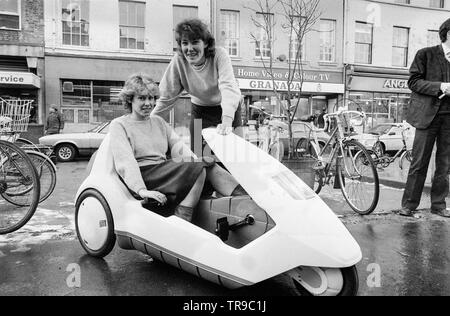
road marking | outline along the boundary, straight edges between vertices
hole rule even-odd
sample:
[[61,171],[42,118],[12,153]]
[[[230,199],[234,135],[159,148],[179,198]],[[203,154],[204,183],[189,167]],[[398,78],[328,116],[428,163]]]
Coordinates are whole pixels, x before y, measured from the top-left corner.
[[6,256],[1,250],[0,253],[0,258],[5,257]]

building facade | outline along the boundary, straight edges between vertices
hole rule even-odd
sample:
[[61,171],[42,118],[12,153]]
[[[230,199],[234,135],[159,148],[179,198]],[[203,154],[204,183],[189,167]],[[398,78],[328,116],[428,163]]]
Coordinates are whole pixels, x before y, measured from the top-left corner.
[[[174,52],[176,46],[174,38],[174,26],[185,17],[192,16],[210,22],[210,0],[177,0],[171,1],[129,0],[45,0],[45,60],[46,64],[45,81],[47,109],[52,103],[60,106],[66,121],[64,132],[87,130],[97,123],[110,120],[123,114],[124,110],[118,99],[118,95],[127,77],[138,72],[145,72],[159,82]],[[183,121],[180,117],[177,121]]]
[[[282,95],[287,89],[285,78],[289,71],[287,57],[294,56],[295,52],[290,51],[290,33],[281,26],[287,22],[282,15],[283,9],[277,5],[272,11],[272,20],[275,26],[273,30],[273,43],[264,43],[264,35],[254,21],[261,21],[263,17],[254,0],[215,0],[212,5],[215,13],[213,19],[215,27],[214,32],[218,44],[226,48],[232,59],[235,74],[245,100],[247,119],[252,116],[249,106],[256,103],[277,112],[273,89],[271,80],[267,73],[268,56],[272,53],[274,75],[277,79],[277,84]],[[297,115],[321,112],[323,108],[333,109],[341,102],[344,94],[343,39],[343,1],[327,0],[321,0],[316,12],[320,12],[320,16],[310,31],[306,33],[302,46],[301,57],[303,70],[295,73],[296,78],[292,86],[293,90],[299,90],[301,76],[303,80],[300,93],[301,105]],[[257,39],[263,44],[258,46]]]
[[384,122],[402,122],[405,118],[405,113],[411,92],[408,87],[409,68],[418,50],[425,47],[440,44],[438,31],[441,24],[450,17],[450,1],[440,0],[387,0],[381,1],[345,0],[345,55],[344,62],[346,66],[346,104],[353,109],[361,109],[369,115],[369,127]]
[[0,2],[0,98],[6,102],[32,102],[30,117],[30,130],[42,128],[42,124],[44,116],[44,75],[45,71],[44,66],[44,0],[6,0]]

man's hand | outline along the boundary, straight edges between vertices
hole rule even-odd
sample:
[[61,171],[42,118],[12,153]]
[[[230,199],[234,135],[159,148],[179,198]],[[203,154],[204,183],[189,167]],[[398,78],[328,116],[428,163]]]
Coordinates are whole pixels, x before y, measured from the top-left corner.
[[223,116],[222,121],[222,123],[217,126],[217,133],[221,135],[227,135],[233,132],[233,127],[232,129],[233,118],[227,116]]
[[450,83],[442,83],[441,86],[441,90],[446,96],[450,96]]
[[167,202],[167,198],[164,194],[157,191],[150,191],[145,189],[141,189],[138,193],[141,198],[146,199],[153,199],[157,201],[161,205],[165,205]]

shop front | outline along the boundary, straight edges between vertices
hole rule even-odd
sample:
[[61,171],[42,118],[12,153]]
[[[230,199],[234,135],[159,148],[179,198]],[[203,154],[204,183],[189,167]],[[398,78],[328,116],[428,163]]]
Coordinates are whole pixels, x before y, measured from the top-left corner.
[[361,110],[365,112],[368,118],[367,127],[370,128],[381,123],[395,123],[404,121],[406,113],[405,111],[409,102],[411,91],[408,87],[408,80],[409,76],[406,70],[368,68],[361,71],[355,69],[347,75],[347,93],[348,107],[352,110]]
[[158,62],[142,59],[127,60],[123,59],[111,59],[79,57],[53,56],[48,55],[46,59],[46,98],[47,112],[50,105],[55,104],[60,108],[65,120],[64,132],[79,132],[86,131],[103,122],[109,121],[126,113],[123,106],[118,97],[121,90],[127,78],[133,74],[141,72],[150,75],[156,82],[161,78],[168,64],[168,60]]
[[[290,88],[295,99],[300,98],[300,105],[296,116],[299,117],[303,115],[316,114],[320,113],[324,108],[331,112],[335,108],[342,98],[345,90],[342,71],[320,71],[306,70],[301,73],[298,72],[294,74],[294,80],[291,85]],[[259,67],[234,66],[234,72],[240,87],[244,100],[245,107],[243,110],[243,117],[244,121],[252,120],[256,114],[249,105],[263,106],[268,112],[276,114],[282,114],[281,106],[277,103],[274,92],[274,86],[281,96],[281,100],[286,100],[288,88],[287,81],[289,74],[287,69],[278,68],[273,70],[274,80],[273,82],[266,69]]]
[[[30,72],[10,71],[0,70],[0,94],[1,114],[9,117],[13,117],[21,123],[27,123],[27,125],[21,125],[21,136],[34,142],[42,132],[43,127],[39,121],[40,116],[39,111],[42,98],[41,91],[41,81],[38,76]],[[20,107],[20,111],[16,110]]]

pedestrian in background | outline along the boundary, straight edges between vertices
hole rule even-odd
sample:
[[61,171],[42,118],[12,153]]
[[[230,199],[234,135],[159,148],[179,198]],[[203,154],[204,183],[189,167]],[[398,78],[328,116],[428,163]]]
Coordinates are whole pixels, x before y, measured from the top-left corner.
[[64,127],[64,120],[61,115],[60,115],[56,106],[55,105],[51,105],[49,110],[49,114],[47,118],[45,131],[45,135],[59,134]]
[[450,218],[450,209],[446,209],[446,198],[449,192],[449,180],[448,176],[450,148],[450,18],[440,26],[439,34],[442,44],[437,46],[424,48],[418,51],[410,69],[410,78],[408,82],[409,88],[413,91],[407,113],[407,122],[416,128],[416,132],[412,152],[412,160],[402,200],[402,208],[399,215],[412,216],[419,205],[427,173],[430,160],[435,142],[437,147],[436,156],[436,168],[432,183],[431,194],[431,213]]

